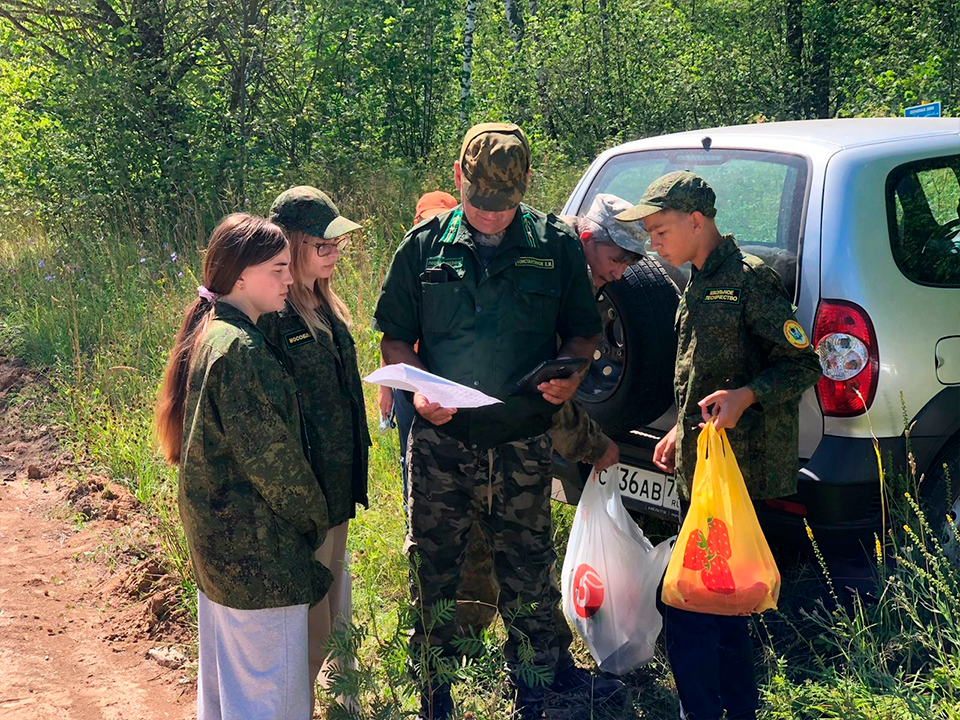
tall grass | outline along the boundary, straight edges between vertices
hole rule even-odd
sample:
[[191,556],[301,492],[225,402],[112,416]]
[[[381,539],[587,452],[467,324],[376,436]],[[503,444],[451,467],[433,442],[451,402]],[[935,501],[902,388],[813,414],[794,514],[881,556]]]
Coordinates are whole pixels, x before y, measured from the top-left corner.
[[[56,391],[41,411],[67,430],[65,440],[85,465],[129,487],[154,518],[154,539],[171,571],[179,574],[188,603],[194,592],[175,503],[175,474],[162,460],[151,434],[152,409],[166,355],[184,309],[194,296],[206,236],[218,218],[239,206],[265,214],[271,197],[282,188],[263,188],[253,200],[215,208],[199,208],[188,193],[178,213],[165,222],[135,223],[130,212],[97,221],[87,218],[35,220],[0,218],[0,353],[16,355],[46,372]],[[935,535],[913,502],[902,496],[915,482],[887,483],[890,494],[887,547],[876,559],[877,593],[848,602],[832,590],[814,563],[786,573],[782,612],[766,616],[756,624],[763,651],[759,671],[764,680],[764,718],[960,719],[960,635],[957,575],[937,546]],[[353,557],[355,633],[335,638],[340,653],[355,660],[357,672],[342,679],[357,695],[364,717],[399,718],[414,707],[413,687],[406,670],[405,639],[412,620],[407,603],[407,559],[403,552],[404,521],[396,432],[376,433],[370,459],[370,507],[351,522],[350,549]],[[438,187],[453,191],[448,174],[388,166],[353,178],[349,186],[332,190],[344,214],[363,223],[342,257],[334,283],[353,313],[361,374],[371,372],[379,363],[379,338],[369,323],[383,277],[420,192]],[[505,680],[498,648],[504,632],[499,624],[474,643],[474,661],[456,671],[465,679],[454,692],[464,708],[481,718],[506,718]],[[628,709],[557,710],[557,717],[673,718],[678,714],[669,673],[661,657],[626,679],[633,694]],[[557,210],[579,174],[575,168],[542,166],[530,189],[531,205]],[[572,509],[554,507],[557,549],[562,558]],[[373,387],[366,389],[368,424],[377,428],[377,401]],[[587,664],[590,658],[579,641],[574,648],[577,659]]]

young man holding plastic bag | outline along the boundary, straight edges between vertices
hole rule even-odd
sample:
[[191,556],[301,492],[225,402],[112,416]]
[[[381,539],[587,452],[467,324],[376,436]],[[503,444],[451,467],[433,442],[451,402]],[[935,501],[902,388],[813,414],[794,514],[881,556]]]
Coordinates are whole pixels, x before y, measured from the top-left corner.
[[[821,368],[778,275],[758,258],[742,253],[732,235],[721,235],[716,226],[715,193],[702,178],[686,170],[665,174],[649,186],[637,205],[616,217],[623,222],[642,221],[651,238],[651,248],[673,266],[691,262],[693,270],[677,311],[678,347],[675,382],[678,423],[655,448],[654,461],[663,471],[675,473],[685,513],[689,506],[701,428],[711,420],[710,439],[720,442],[713,430],[725,431],[752,501],[795,493],[797,471],[799,398],[820,376]],[[726,713],[727,720],[754,720],[759,702],[747,616],[689,611],[662,604],[667,652],[681,701],[681,718],[688,720],[719,720]],[[726,528],[710,527],[710,537],[691,544],[691,553],[704,552],[704,558],[681,557],[687,566],[708,557],[704,580],[715,585],[718,597],[730,592],[724,572],[730,552]],[[680,536],[673,552],[685,553],[688,538]]]

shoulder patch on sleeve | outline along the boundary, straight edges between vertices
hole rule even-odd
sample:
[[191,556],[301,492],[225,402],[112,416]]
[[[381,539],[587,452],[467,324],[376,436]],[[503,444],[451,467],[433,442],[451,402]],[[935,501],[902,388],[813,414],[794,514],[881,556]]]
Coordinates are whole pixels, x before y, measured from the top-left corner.
[[783,326],[783,331],[786,338],[789,343],[796,348],[803,349],[809,346],[809,340],[802,327],[796,320],[791,319],[785,322]]

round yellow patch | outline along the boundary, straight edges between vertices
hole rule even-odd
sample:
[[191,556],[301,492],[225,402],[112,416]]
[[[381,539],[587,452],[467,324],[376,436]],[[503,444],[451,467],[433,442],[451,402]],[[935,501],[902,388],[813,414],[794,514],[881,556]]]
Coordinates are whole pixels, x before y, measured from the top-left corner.
[[783,330],[785,336],[788,342],[795,347],[802,349],[809,346],[809,341],[801,325],[796,320],[789,320],[784,323]]

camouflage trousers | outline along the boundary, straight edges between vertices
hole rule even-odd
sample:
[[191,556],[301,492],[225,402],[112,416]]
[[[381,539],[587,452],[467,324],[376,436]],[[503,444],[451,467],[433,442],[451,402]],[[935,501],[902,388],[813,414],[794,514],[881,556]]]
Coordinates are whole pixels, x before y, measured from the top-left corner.
[[446,622],[436,621],[431,611],[440,601],[457,599],[471,531],[476,525],[487,545],[499,591],[496,604],[507,631],[504,653],[508,670],[515,679],[523,663],[555,671],[561,653],[557,622],[563,622],[563,631],[569,632],[561,614],[556,611],[561,596],[554,577],[555,554],[552,542],[550,503],[551,469],[551,442],[547,435],[501,445],[491,450],[474,450],[417,418],[412,428],[408,450],[410,526],[406,546],[411,561],[410,586],[417,617],[410,641],[411,660],[418,664],[427,643],[439,647],[444,656],[454,657],[459,654],[453,639],[466,633],[456,617]]
[[[493,550],[478,523],[474,523],[468,535],[466,555],[461,571],[460,585],[457,594],[457,619],[462,631],[469,636],[477,636],[496,620],[499,588],[493,565]],[[574,663],[569,651],[573,638],[572,631],[563,613],[562,607],[558,604],[553,607],[559,649],[558,672]],[[556,573],[552,571],[552,581],[556,583]]]
[[462,631],[469,636],[477,636],[494,622],[498,613],[497,604],[500,590],[493,565],[493,550],[478,522],[474,522],[468,533],[464,562],[461,568],[459,587],[456,594],[457,606],[457,620]]

